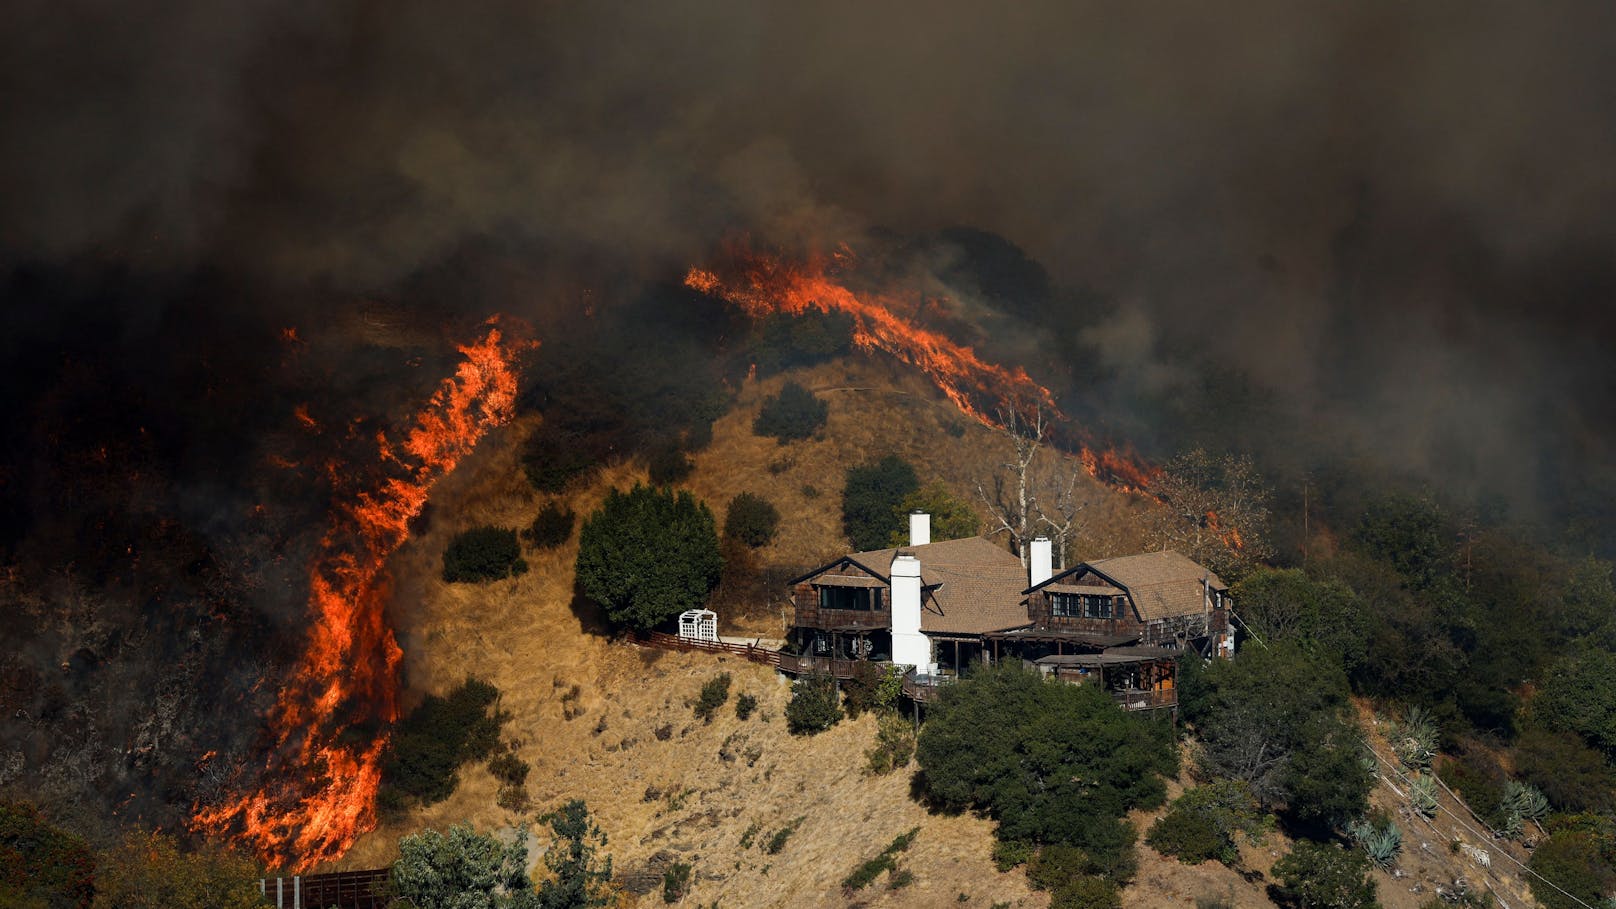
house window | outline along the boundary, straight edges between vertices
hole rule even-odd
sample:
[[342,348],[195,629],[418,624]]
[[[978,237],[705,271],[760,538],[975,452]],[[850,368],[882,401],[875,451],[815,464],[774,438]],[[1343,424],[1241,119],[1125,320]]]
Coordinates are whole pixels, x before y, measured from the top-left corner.
[[828,586],[818,587],[820,609],[827,610],[871,611],[881,609],[880,590],[875,588]]
[[1086,618],[1112,618],[1112,607],[1111,597],[1106,595],[1082,595],[1083,613]]
[[1078,596],[1073,594],[1059,593],[1050,593],[1049,598],[1052,617],[1078,617],[1082,614]]

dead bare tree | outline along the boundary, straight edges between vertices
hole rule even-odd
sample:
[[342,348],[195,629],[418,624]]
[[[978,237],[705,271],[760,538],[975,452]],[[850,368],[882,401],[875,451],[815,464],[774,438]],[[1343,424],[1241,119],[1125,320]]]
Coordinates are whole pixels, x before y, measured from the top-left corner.
[[975,490],[990,514],[989,535],[1007,534],[1011,547],[1026,565],[1028,542],[1040,533],[1049,536],[1054,544],[1056,568],[1065,569],[1068,544],[1083,529],[1078,520],[1087,503],[1078,500],[1078,484],[1081,467],[1075,464],[1066,473],[1057,454],[1053,463],[1041,455],[1050,427],[1040,408],[1022,409],[1009,405],[998,410],[1001,427],[1012,443],[1013,457],[1002,464],[989,483],[978,482]]

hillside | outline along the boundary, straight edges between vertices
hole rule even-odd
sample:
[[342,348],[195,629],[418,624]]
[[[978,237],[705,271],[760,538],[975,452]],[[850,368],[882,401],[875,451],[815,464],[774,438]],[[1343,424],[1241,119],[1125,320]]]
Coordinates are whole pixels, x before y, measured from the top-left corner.
[[[690,905],[801,906],[1049,905],[1019,870],[999,874],[991,863],[992,823],[977,817],[931,815],[909,795],[912,770],[876,778],[862,769],[876,724],[867,716],[807,739],[787,734],[782,716],[789,685],[769,669],[735,659],[663,652],[609,641],[598,618],[574,597],[572,570],[577,536],[556,551],[528,551],[529,574],[488,585],[449,585],[439,579],[441,552],[454,532],[481,524],[524,526],[545,500],[523,480],[517,457],[531,420],[496,435],[439,489],[425,528],[396,556],[394,609],[411,697],[447,690],[471,673],[498,685],[519,755],[534,766],[528,784],[534,810],[514,814],[495,805],[496,780],[480,765],[462,770],[460,787],[448,801],[384,821],[339,864],[345,868],[376,867],[394,858],[398,838],[417,829],[469,821],[482,830],[526,825],[543,844],[532,816],[574,798],[584,798],[607,834],[617,876],[648,888],[671,860],[695,866]],[[842,473],[848,464],[896,452],[964,496],[973,496],[973,482],[1009,452],[1003,437],[960,417],[920,382],[878,363],[858,359],[792,374],[830,402],[829,426],[818,438],[786,447],[750,432],[758,404],[784,379],[746,383],[685,484],[716,510],[738,491],[759,492],[775,502],[784,518],[775,542],[758,552],[758,567],[796,571],[844,550],[838,508]],[[1266,872],[1290,844],[1278,833],[1242,848],[1242,872],[1213,863],[1188,867],[1140,846],[1138,879],[1123,894],[1127,906],[1186,905],[1203,896],[1237,907],[1269,907]],[[1459,876],[1495,887],[1520,906],[1525,890],[1499,861],[1488,874],[1448,843],[1474,841],[1442,816],[1434,825],[1399,817],[1407,842],[1399,872],[1375,874],[1384,906],[1415,909]],[[1140,501],[1090,483],[1086,533],[1091,545],[1138,546]],[[920,833],[900,863],[915,879],[901,890],[885,890],[885,880],[850,897],[840,890],[844,876],[912,827]],[[724,633],[773,637],[784,628],[784,590],[768,590],[747,609],[723,612]],[[741,722],[728,704],[705,726],[690,711],[701,685],[720,671],[733,675],[732,693],[757,696],[758,713]],[[645,480],[643,467],[618,462],[562,496],[582,517],[610,490]],[[1383,783],[1373,801],[1397,814],[1398,797]],[[762,844],[787,826],[794,828],[777,854],[768,854]],[[1160,812],[1133,817],[1141,833]]]

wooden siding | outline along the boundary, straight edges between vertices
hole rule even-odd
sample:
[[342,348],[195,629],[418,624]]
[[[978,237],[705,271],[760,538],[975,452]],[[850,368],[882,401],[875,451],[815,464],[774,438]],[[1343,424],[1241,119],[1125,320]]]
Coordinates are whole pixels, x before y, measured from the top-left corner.
[[891,628],[890,591],[883,582],[879,587],[882,608],[873,610],[854,610],[820,609],[816,580],[821,577],[855,578],[860,580],[881,582],[849,560],[796,584],[791,591],[794,608],[794,627],[827,628],[857,625],[880,629]]

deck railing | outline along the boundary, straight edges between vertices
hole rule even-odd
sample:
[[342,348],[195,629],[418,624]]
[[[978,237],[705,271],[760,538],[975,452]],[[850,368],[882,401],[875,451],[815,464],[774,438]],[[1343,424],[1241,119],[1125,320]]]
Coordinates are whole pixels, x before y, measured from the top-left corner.
[[636,641],[644,645],[683,652],[694,651],[731,654],[750,661],[778,668],[784,668],[781,664],[781,654],[777,651],[754,644],[738,644],[720,641],[705,641],[685,638],[660,632],[650,632],[636,637]]
[[782,654],[778,655],[777,669],[799,675],[817,673],[823,673],[839,679],[850,679],[856,677],[860,665],[870,665],[870,661],[842,659],[821,656]]
[[1137,710],[1174,707],[1177,702],[1177,694],[1175,689],[1153,690],[1125,689],[1111,691],[1112,696],[1127,710]]

